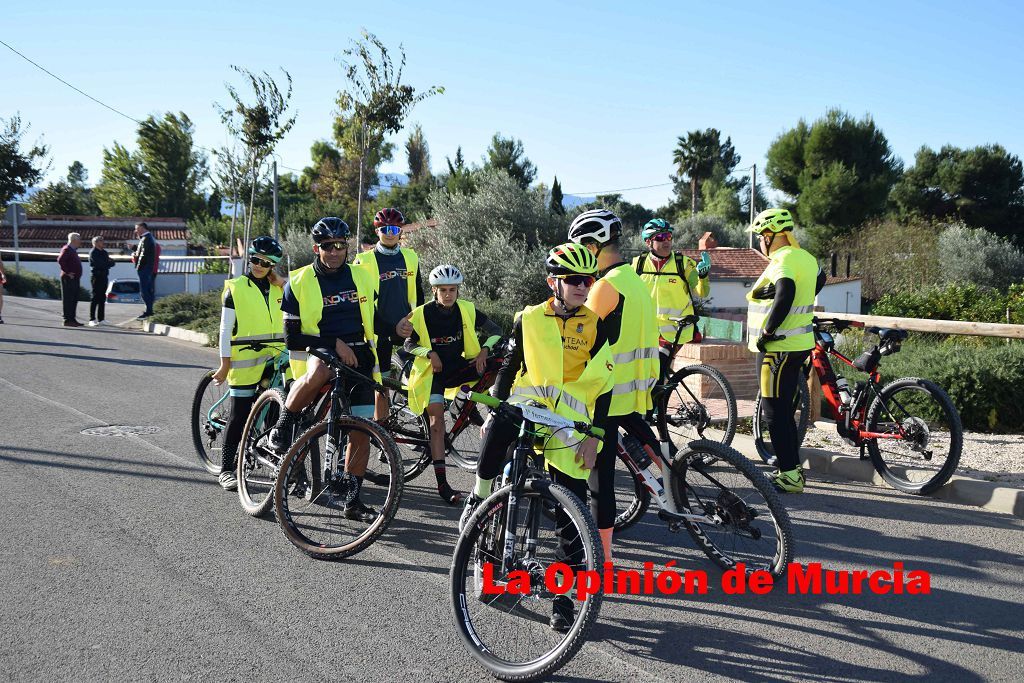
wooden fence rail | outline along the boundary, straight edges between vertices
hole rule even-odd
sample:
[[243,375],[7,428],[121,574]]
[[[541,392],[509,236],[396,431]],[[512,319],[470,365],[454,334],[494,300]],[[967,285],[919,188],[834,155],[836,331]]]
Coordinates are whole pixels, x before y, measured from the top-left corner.
[[971,322],[942,320],[933,320],[827,312],[815,312],[817,318],[832,318],[863,323],[867,326],[873,326],[911,331],[958,335],[981,336],[1020,339],[1024,339],[1024,325],[997,323]]

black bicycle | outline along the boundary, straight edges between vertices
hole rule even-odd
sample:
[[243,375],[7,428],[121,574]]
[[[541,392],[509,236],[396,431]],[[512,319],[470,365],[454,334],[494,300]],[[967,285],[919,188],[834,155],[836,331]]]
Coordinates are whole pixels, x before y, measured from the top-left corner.
[[[549,568],[563,562],[578,571],[596,571],[604,557],[596,526],[585,504],[565,487],[553,482],[544,472],[543,443],[535,450],[538,439],[544,438],[537,425],[561,432],[603,437],[602,431],[582,422],[573,422],[539,406],[507,404],[482,393],[467,393],[467,399],[494,409],[493,419],[516,422],[521,426],[511,459],[498,489],[480,504],[464,528],[456,544],[450,574],[451,603],[455,622],[462,640],[477,661],[493,675],[503,680],[528,681],[551,675],[572,658],[582,646],[601,606],[601,594],[586,595],[580,599],[568,598],[573,619],[566,632],[555,632],[549,625],[554,599],[568,600],[561,592],[572,596],[573,580],[568,579],[553,587],[546,581]],[[530,578],[525,592],[511,592],[514,573]]]

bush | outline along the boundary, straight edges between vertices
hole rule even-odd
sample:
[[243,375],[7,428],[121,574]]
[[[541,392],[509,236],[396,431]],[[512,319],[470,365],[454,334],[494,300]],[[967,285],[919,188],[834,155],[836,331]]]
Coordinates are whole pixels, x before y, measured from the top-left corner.
[[207,334],[210,339],[209,346],[217,346],[218,340],[221,307],[220,300],[221,292],[215,290],[198,295],[187,293],[173,294],[157,300],[154,305],[154,314],[151,318],[152,322],[183,328]]
[[[19,296],[54,299],[61,300],[60,282],[58,278],[46,277],[23,268],[20,273],[15,273],[13,267],[5,268],[7,282],[4,286],[4,292],[12,296]],[[88,301],[92,298],[89,288],[82,286],[79,293],[79,301]]]
[[1004,292],[983,288],[973,284],[951,284],[944,287],[931,287],[921,291],[885,294],[874,306],[870,312],[874,315],[929,319],[956,320],[962,321],[1003,323],[1007,322],[1007,309],[1010,309],[1010,323],[1024,323],[1024,287],[1016,285]]
[[938,241],[939,254],[945,255],[939,274],[940,283],[971,283],[984,287],[1003,289],[1024,279],[1024,253],[1008,239],[980,228],[972,229],[961,224],[948,227],[940,235]]

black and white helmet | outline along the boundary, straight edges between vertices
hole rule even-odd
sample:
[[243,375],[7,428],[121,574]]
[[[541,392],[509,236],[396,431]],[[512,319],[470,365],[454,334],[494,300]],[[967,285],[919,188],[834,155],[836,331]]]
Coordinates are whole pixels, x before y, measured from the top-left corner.
[[429,283],[431,286],[452,285],[459,285],[463,283],[464,277],[458,268],[453,265],[447,264],[442,264],[433,269],[429,275]]
[[568,233],[569,240],[578,244],[585,244],[588,240],[596,242],[600,246],[611,242],[621,236],[622,226],[620,219],[611,211],[601,208],[586,211],[580,214],[573,220]]

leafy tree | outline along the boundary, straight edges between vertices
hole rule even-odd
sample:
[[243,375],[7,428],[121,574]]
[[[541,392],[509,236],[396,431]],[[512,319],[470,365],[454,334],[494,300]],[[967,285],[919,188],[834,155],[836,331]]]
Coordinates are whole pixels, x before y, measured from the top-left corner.
[[621,194],[610,194],[606,195],[599,195],[592,201],[573,208],[570,216],[574,217],[585,211],[600,208],[605,208],[615,213],[621,220],[624,233],[639,233],[645,223],[655,217],[655,213],[640,204],[636,204],[623,200]]
[[892,199],[901,217],[919,216],[943,219],[958,218],[970,226],[987,228],[1000,235],[1011,236],[1024,244],[1024,168],[1020,159],[999,145],[989,145],[963,149],[947,145],[936,152],[925,146],[917,152],[914,164],[892,190]]
[[845,232],[884,212],[889,192],[902,173],[902,164],[894,155],[885,136],[869,115],[859,121],[836,108],[810,125],[801,119],[795,127],[776,138],[767,152],[766,175],[774,187],[789,196],[800,222],[806,225],[829,226],[822,236]]
[[550,207],[551,211],[559,215],[565,215],[565,210],[563,203],[564,197],[561,186],[556,176],[555,176],[551,190]]
[[823,266],[829,271],[828,254],[832,252],[836,253],[840,273],[844,274],[847,255],[852,259],[850,274],[862,279],[862,297],[869,301],[876,301],[885,294],[915,291],[939,282],[942,265],[937,244],[942,227],[924,220],[898,221],[891,217],[884,220],[868,223],[855,233],[838,235],[827,242],[822,242],[814,252],[824,261]]
[[418,123],[410,134],[405,146],[408,162],[410,184],[416,184],[428,181],[431,177],[430,165],[429,148],[421,127]]
[[425,220],[432,216],[432,211],[429,201],[430,194],[435,188],[431,183],[425,182],[405,185],[394,185],[387,190],[376,195],[373,199],[368,213],[372,214],[384,207],[397,207],[402,211],[408,221],[412,222]]
[[537,171],[535,166],[525,155],[523,145],[521,141],[512,137],[503,138],[500,133],[495,133],[484,158],[484,170],[502,170],[518,182],[524,190],[535,180]]
[[446,157],[446,162],[448,169],[447,175],[440,179],[447,191],[451,194],[461,193],[462,194],[473,194],[476,190],[476,185],[474,181],[474,170],[466,165],[462,152],[461,145],[457,149],[454,161]]
[[941,231],[938,240],[938,253],[944,255],[942,267],[939,271],[939,284],[954,283],[972,283],[978,286],[1005,289],[1024,280],[1024,252],[1009,240],[983,229],[973,229],[963,225],[952,225]]
[[49,162],[45,162],[49,149],[40,141],[33,143],[30,147],[22,148],[23,138],[30,126],[22,127],[20,115],[16,114],[7,120],[0,119],[0,205],[5,205],[22,194],[30,187],[39,181],[49,167]]
[[215,219],[220,219],[222,215],[222,207],[223,199],[219,191],[215,187],[207,199],[207,215]]
[[88,178],[88,172],[84,165],[79,161],[75,160],[69,167],[66,179],[69,184],[74,187],[85,188],[85,184]]
[[137,151],[132,152],[115,141],[111,150],[104,148],[101,180],[94,190],[97,203],[104,214],[118,216],[176,216],[188,219],[195,213],[204,209],[205,202],[198,188],[208,174],[206,158],[193,142],[194,127],[188,115],[167,113],[161,119],[150,116],[139,125],[137,133]]
[[670,176],[678,189],[683,178],[687,180],[690,191],[690,200],[689,204],[691,215],[696,215],[701,184],[710,179],[717,173],[723,177],[728,176],[740,161],[729,137],[722,143],[720,130],[709,128],[703,131],[697,130],[689,131],[685,137],[681,136],[677,138],[677,145],[673,153],[673,160],[677,168],[677,176]]
[[54,215],[97,215],[99,211],[90,189],[85,187],[84,183],[87,178],[87,172],[80,162],[76,161],[71,165],[66,179],[52,183],[35,193],[28,202],[28,208],[32,213]]

